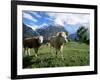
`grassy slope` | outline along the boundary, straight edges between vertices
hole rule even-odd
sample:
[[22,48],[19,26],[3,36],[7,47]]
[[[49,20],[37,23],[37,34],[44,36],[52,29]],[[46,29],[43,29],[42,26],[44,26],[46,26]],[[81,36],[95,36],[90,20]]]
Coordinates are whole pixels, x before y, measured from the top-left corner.
[[37,59],[34,55],[34,51],[32,49],[31,52],[31,56],[24,56],[23,59],[23,68],[33,68],[48,67],[56,67],[71,66],[82,66],[89,65],[89,46],[87,44],[75,42],[67,42],[69,43],[65,44],[63,52],[64,58],[65,59],[62,59],[60,54],[56,55],[54,50],[53,49],[51,54],[50,52],[50,48],[46,45],[41,46],[39,50],[38,56]]

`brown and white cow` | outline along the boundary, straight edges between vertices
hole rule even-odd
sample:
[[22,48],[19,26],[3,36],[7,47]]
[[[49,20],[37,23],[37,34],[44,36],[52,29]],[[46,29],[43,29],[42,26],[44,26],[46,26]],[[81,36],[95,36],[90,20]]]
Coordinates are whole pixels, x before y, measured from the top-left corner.
[[[34,48],[34,50],[37,57],[38,50],[41,45],[43,42],[43,36],[38,36],[36,37],[27,38],[23,41],[24,53],[31,55],[29,54],[31,53],[27,50],[30,49]],[[26,51],[26,52],[25,53],[25,51]]]

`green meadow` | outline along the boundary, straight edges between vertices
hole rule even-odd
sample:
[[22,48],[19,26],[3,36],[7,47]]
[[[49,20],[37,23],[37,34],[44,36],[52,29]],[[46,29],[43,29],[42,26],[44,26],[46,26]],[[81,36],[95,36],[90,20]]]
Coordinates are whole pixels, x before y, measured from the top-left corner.
[[37,57],[36,57],[33,49],[31,49],[30,53],[31,53],[30,57],[29,55],[23,55],[23,68],[39,68],[54,67],[63,67],[67,66],[65,67],[74,66],[84,66],[89,65],[89,45],[84,43],[74,42],[69,42],[64,45],[63,54],[64,58],[62,60],[61,55],[59,52],[56,56],[55,50],[53,49],[51,49],[51,52],[49,46],[45,44],[44,44],[40,47],[38,52]]

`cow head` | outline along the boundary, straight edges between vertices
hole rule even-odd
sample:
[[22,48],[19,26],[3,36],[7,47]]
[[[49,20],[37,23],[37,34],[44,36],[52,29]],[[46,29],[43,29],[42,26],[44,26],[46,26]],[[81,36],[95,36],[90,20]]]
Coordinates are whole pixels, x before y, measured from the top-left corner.
[[68,38],[65,32],[60,32],[56,34],[58,35],[56,36],[58,36],[62,38],[62,42],[68,42],[68,39],[66,38]]
[[43,43],[43,36],[40,36],[38,37],[39,43]]

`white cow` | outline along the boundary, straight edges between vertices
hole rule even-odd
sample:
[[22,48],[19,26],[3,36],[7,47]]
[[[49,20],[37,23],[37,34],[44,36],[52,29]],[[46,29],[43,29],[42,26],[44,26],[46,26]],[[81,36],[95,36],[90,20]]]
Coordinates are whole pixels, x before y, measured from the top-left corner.
[[56,36],[52,36],[50,39],[50,49],[51,47],[55,48],[56,52],[56,55],[59,51],[60,52],[62,57],[63,59],[62,49],[63,51],[64,42],[65,44],[68,40],[67,41],[67,36],[65,32],[58,32]]

